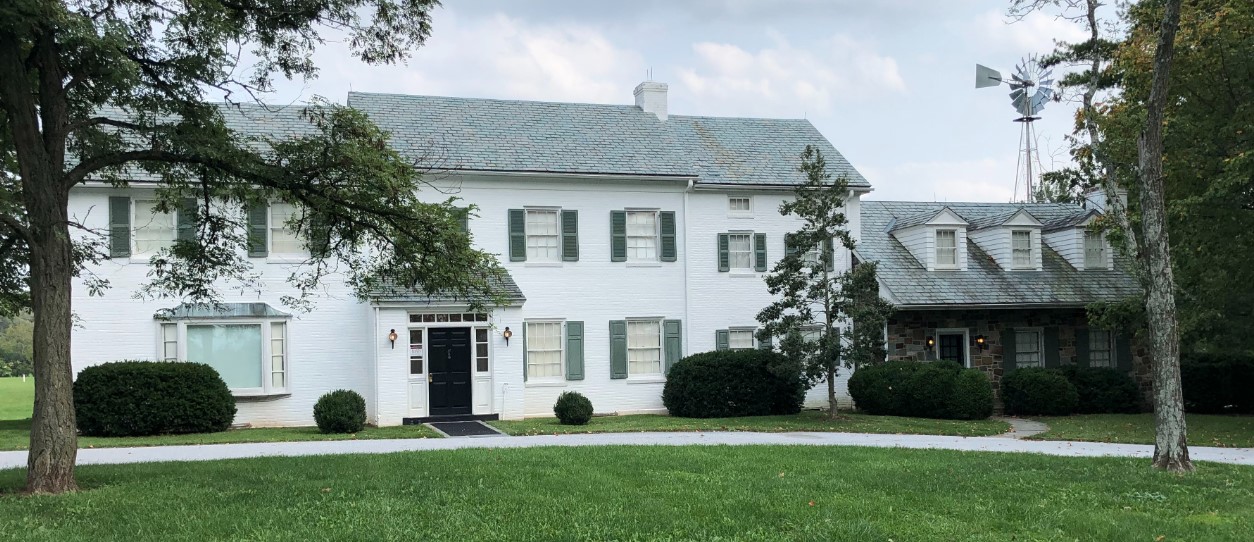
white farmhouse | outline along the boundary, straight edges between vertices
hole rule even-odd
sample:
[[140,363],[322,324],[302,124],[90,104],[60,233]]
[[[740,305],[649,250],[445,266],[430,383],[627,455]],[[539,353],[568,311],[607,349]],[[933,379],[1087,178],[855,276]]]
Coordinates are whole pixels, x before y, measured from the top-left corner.
[[[126,189],[91,182],[73,191],[69,211],[88,227],[109,229],[112,257],[89,270],[112,284],[102,297],[91,297],[80,284],[73,300],[79,323],[73,334],[74,369],[121,359],[195,360],[215,366],[237,397],[237,422],[259,426],[312,425],[312,405],[325,392],[346,387],[365,396],[371,423],[394,426],[440,416],[501,417],[551,416],[556,396],[569,389],[590,397],[598,413],[661,412],[666,367],[687,354],[722,348],[754,348],[755,313],[771,301],[761,277],[784,253],[784,235],[800,225],[777,210],[800,181],[798,154],[809,144],[822,150],[833,173],[847,177],[851,191],[845,210],[856,238],[861,232],[859,201],[871,186],[808,121],[669,115],[665,84],[645,81],[635,89],[635,105],[600,105],[351,93],[347,101],[393,134],[392,146],[414,160],[435,160],[428,198],[443,200],[451,193],[479,207],[467,223],[475,245],[499,256],[509,273],[510,305],[473,314],[463,301],[383,290],[367,303],[358,301],[344,284],[329,283],[312,313],[289,313],[280,301],[295,292],[285,281],[304,257],[301,241],[282,224],[293,208],[278,204],[250,212],[250,227],[264,239],[248,252],[265,285],[261,292],[228,293],[228,311],[139,300],[133,295],[148,276],[150,255],[174,241],[186,220],[151,209],[156,179],[136,177]],[[227,115],[235,130],[280,135],[301,130],[293,109],[242,108]],[[847,269],[853,257],[842,250],[830,266]],[[811,399],[822,404],[821,386]]]

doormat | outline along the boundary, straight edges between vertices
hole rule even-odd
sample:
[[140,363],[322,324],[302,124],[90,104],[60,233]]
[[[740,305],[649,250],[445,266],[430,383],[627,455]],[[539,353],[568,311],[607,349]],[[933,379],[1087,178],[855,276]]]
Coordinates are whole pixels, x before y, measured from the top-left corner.
[[449,437],[497,436],[504,436],[504,434],[481,422],[477,421],[459,421],[457,422],[429,422],[428,425]]

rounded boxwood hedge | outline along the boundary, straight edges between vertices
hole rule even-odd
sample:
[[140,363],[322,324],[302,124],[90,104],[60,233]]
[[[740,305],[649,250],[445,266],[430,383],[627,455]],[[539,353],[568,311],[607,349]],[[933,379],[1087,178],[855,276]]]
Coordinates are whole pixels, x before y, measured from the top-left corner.
[[355,433],[361,431],[364,427],[367,415],[365,402],[363,397],[355,391],[341,389],[324,394],[315,404],[313,414],[317,426],[322,433]]
[[1058,370],[1076,387],[1078,400],[1075,412],[1083,414],[1098,413],[1139,413],[1142,400],[1139,388],[1134,379],[1125,372],[1110,368],[1066,366]]
[[82,435],[105,437],[218,432],[229,428],[236,413],[234,397],[216,370],[206,364],[183,362],[119,361],[84,368],[78,375],[72,388],[78,429]]
[[899,360],[860,368],[850,377],[848,388],[858,410],[872,414],[952,419],[984,419],[991,415],[994,407],[992,387],[984,373],[977,369],[964,369],[960,364],[949,361],[925,362]]
[[800,411],[807,387],[800,372],[780,353],[763,350],[741,350],[737,351],[718,351],[695,354],[682,359],[670,368],[663,391],[663,403],[672,416],[698,418],[746,416],[781,414],[794,414]]
[[1017,369],[1002,377],[1002,399],[1006,415],[1032,415],[1065,416],[1075,412],[1079,403],[1079,397],[1076,387],[1058,370],[1034,367]]
[[589,399],[576,391],[564,391],[558,398],[554,406],[554,412],[560,423],[564,425],[586,425],[590,420],[593,413],[593,407]]

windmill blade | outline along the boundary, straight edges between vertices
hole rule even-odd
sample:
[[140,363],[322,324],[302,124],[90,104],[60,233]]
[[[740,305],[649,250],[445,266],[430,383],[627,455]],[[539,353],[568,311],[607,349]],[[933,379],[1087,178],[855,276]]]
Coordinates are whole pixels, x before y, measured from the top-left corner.
[[982,88],[996,86],[1003,82],[1000,72],[991,68],[976,63],[976,88]]
[[1019,88],[1012,91],[1009,95],[1012,101],[1017,101],[1027,93],[1023,88]]

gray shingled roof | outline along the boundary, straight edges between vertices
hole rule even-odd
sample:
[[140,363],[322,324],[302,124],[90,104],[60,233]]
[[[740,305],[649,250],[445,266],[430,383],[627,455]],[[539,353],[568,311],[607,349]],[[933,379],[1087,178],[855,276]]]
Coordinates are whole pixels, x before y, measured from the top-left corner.
[[1085,212],[1081,212],[1071,215],[1051,220],[1047,222],[1043,221],[1043,225],[1042,230],[1046,232],[1075,227],[1081,224],[1091,216],[1101,214],[1095,210],[1089,210]]
[[162,320],[181,319],[222,319],[245,318],[286,318],[292,315],[282,312],[262,302],[247,303],[194,304],[182,303],[171,309],[163,309],[154,314],[154,319]]
[[[466,303],[466,300],[451,294],[438,292],[430,295],[393,284],[385,284],[368,293],[368,297],[377,302],[399,302],[418,305],[425,304],[435,304]],[[527,300],[520,288],[510,274],[506,271],[500,275],[490,279],[493,288],[503,293],[508,306],[520,306]],[[488,299],[478,299],[479,302],[488,303]]]
[[[947,208],[943,206],[937,209],[930,209],[924,212],[913,215],[900,217],[896,217],[886,228],[891,231],[897,231],[916,226],[928,223],[944,211]],[[962,217],[964,221],[968,219]]]
[[1069,204],[924,203],[911,202],[864,201],[861,206],[862,238],[856,251],[863,261],[877,261],[880,282],[893,294],[895,303],[903,307],[962,305],[1019,305],[1050,304],[1081,305],[1096,301],[1114,301],[1140,292],[1137,283],[1128,271],[1130,264],[1125,258],[1116,257],[1116,270],[1077,270],[1046,244],[1042,246],[1043,271],[1004,271],[974,241],[968,240],[968,271],[930,271],[886,230],[894,219],[936,212],[945,207],[972,221],[1024,208],[1040,221],[1047,223],[1087,212]]
[[665,122],[635,106],[418,96],[351,92],[347,104],[366,112],[376,123],[393,134],[393,147],[414,159],[438,158],[437,169],[484,171],[539,172],[696,177],[699,182],[725,184],[797,184],[805,180],[797,169],[798,156],[807,144],[816,145],[824,153],[833,174],[846,174],[851,186],[870,187],[867,182],[807,120],[724,118],[671,115]]

